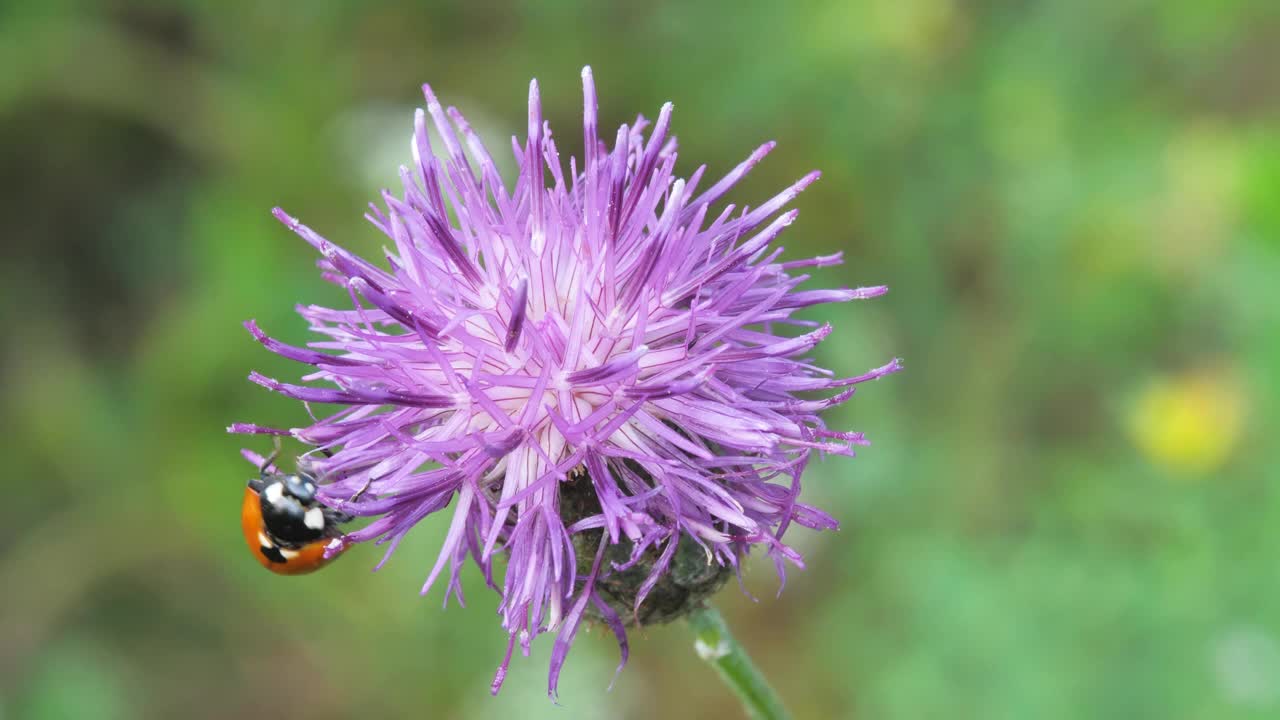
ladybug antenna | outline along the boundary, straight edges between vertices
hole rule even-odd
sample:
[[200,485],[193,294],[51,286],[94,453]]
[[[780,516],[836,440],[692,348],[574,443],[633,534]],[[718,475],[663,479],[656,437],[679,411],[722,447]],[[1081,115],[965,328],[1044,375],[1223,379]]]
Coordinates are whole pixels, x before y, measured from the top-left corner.
[[265,458],[260,466],[260,474],[264,479],[267,474],[267,470],[281,453],[281,442],[279,437],[277,436],[274,441],[274,447],[272,452]]

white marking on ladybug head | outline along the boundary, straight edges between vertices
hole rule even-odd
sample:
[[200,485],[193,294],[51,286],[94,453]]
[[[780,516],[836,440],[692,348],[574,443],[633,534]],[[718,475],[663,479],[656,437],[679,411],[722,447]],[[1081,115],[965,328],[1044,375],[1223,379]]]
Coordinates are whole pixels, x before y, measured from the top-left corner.
[[287,560],[294,558],[298,556],[298,551],[282,548],[280,550],[281,555]]
[[264,496],[269,504],[274,505],[278,504],[283,497],[284,489],[283,484],[277,481],[267,485],[264,491]]
[[323,530],[325,523],[322,509],[318,507],[313,507],[304,513],[304,523],[306,527],[315,530]]
[[259,531],[258,535],[258,539],[260,546],[267,548],[273,547],[274,544],[263,532]]

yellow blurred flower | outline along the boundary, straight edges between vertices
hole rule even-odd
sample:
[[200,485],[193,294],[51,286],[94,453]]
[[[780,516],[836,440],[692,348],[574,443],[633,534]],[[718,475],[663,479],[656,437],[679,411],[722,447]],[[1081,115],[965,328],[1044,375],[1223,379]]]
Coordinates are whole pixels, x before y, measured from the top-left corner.
[[1129,417],[1129,429],[1134,444],[1153,462],[1181,475],[1204,475],[1222,467],[1236,445],[1241,432],[1245,410],[1245,400],[1239,384],[1232,373],[1217,368],[1155,378],[1135,399]]

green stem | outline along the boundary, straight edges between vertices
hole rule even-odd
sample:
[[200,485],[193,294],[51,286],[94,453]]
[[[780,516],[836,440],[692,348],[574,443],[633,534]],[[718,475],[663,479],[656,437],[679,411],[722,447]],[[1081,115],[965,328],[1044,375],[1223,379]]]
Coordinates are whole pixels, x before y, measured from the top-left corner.
[[754,720],[789,720],[790,716],[784,707],[780,698],[754,664],[744,649],[732,635],[722,615],[709,605],[704,605],[687,616],[695,634],[695,648],[699,656],[715,667],[722,678],[740,698],[750,718]]

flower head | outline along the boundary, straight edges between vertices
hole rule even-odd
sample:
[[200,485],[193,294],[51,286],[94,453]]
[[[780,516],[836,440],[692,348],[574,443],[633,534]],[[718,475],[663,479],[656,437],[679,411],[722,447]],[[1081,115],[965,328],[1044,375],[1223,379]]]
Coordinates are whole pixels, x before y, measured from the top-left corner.
[[[898,370],[897,360],[860,376],[843,378],[813,364],[808,355],[833,329],[793,316],[809,306],[880,296],[886,287],[802,291],[805,268],[836,264],[840,255],[785,261],[773,241],[798,213],[781,210],[819,175],[814,171],[752,210],[718,203],[774,146],[767,142],[721,179],[702,189],[705,165],[686,179],[675,178],[676,142],[669,133],[672,105],[663,106],[652,126],[642,118],[617,130],[612,148],[598,138],[595,88],[589,68],[584,70],[584,154],[564,166],[541,113],[537,82],[530,84],[527,140],[512,142],[520,174],[509,188],[485,145],[455,108],[443,108],[426,85],[427,110],[415,114],[411,167],[401,167],[402,192],[383,191],[384,209],[372,204],[368,219],[394,243],[385,268],[347,252],[277,208],[276,217],[323,254],[323,276],[350,292],[351,308],[298,307],[320,339],[304,349],[279,343],[248,322],[250,332],[273,352],[314,367],[299,386],[252,373],[250,380],[293,399],[340,406],[309,426],[280,430],[239,423],[231,431],[288,434],[326,453],[303,458],[323,481],[321,501],[356,516],[374,519],[340,541],[387,543],[387,558],[418,521],[440,510],[452,515],[446,539],[422,592],[441,578],[462,603],[459,573],[470,556],[501,595],[499,614],[511,640],[492,687],[497,692],[517,641],[526,653],[536,634],[555,632],[550,693],[583,615],[589,611],[615,630],[626,662],[626,624],[641,618],[646,601],[690,547],[703,568],[735,569],[752,546],[761,545],[779,569],[802,558],[781,539],[791,523],[817,529],[836,528],[836,520],[799,500],[801,474],[812,451],[849,455],[863,434],[828,430],[818,414],[851,398],[855,385]],[[444,146],[438,155],[427,134],[428,116]],[[634,576],[630,593],[619,592],[619,579]]]

